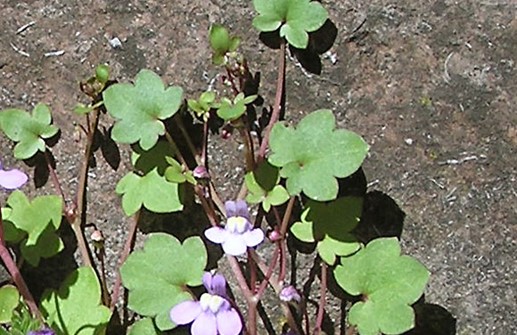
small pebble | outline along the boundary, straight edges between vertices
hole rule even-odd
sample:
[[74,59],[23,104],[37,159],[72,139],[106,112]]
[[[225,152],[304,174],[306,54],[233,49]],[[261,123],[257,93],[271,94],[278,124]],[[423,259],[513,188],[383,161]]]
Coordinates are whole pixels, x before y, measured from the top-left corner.
[[110,46],[115,49],[119,48],[123,45],[122,44],[119,38],[117,37],[115,37],[109,40],[109,42]]
[[414,140],[410,138],[407,138],[403,141],[408,145],[412,145],[414,141]]

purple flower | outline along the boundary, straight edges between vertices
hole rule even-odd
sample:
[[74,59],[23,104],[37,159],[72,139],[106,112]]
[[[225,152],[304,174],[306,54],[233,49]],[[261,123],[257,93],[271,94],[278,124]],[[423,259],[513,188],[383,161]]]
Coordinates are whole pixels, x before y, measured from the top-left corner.
[[225,253],[230,255],[237,256],[244,254],[248,247],[254,247],[261,243],[264,239],[264,234],[262,230],[258,228],[253,229],[253,226],[250,221],[250,217],[246,202],[242,200],[236,201],[227,201],[225,204],[227,215],[227,221],[225,227],[211,227],[205,231],[205,236],[211,241],[218,244],[222,244],[222,247]]
[[0,161],[0,188],[10,189],[8,190],[16,189],[24,185],[28,181],[28,176],[23,172],[17,169],[7,170],[3,170],[2,164]]
[[203,282],[208,292],[201,295],[200,301],[185,301],[173,307],[170,312],[170,317],[173,322],[179,325],[184,325],[192,322],[191,331],[191,335],[238,335],[242,329],[242,322],[238,313],[231,305],[226,296],[226,282],[223,276],[218,274],[213,276],[207,272],[203,277]]
[[38,331],[31,331],[26,335],[55,335],[55,332],[52,330],[48,328],[44,328]]

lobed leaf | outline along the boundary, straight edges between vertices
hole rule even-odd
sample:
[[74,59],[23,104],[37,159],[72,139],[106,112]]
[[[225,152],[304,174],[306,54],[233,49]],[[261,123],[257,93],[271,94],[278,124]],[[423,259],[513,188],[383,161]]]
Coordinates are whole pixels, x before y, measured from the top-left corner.
[[62,201],[60,197],[56,196],[42,196],[38,197],[31,202],[21,191],[13,191],[7,201],[7,205],[11,208],[2,208],[2,215],[4,219],[5,239],[12,243],[16,243],[20,242],[20,250],[24,259],[34,266],[38,265],[41,258],[49,258],[64,250],[64,243],[56,232],[61,223],[62,213]]
[[110,309],[101,304],[101,289],[96,275],[93,269],[89,267],[82,267],[73,271],[65,280],[57,291],[53,290],[46,290],[42,296],[41,307],[43,313],[49,326],[56,331],[56,335],[94,335],[103,334],[110,319],[111,315]]
[[115,84],[111,86],[103,92],[104,103],[109,114],[117,120],[112,131],[112,139],[118,142],[131,144],[138,142],[143,149],[147,150],[153,147],[158,140],[159,136],[164,135],[165,131],[165,127],[162,121],[173,116],[178,110],[181,104],[183,92],[181,88],[176,86],[165,88],[161,78],[156,74],[149,70],[141,70],[136,77],[134,85],[128,84]]
[[302,214],[300,222],[295,222],[291,227],[291,232],[301,241],[310,243],[317,242],[317,249],[320,256],[324,261],[330,265],[334,265],[337,257],[350,255],[360,249],[361,245],[351,232],[357,225],[362,211],[362,198],[356,197],[343,197],[328,203],[324,203],[313,201],[308,201],[307,208]]
[[19,109],[11,109],[5,110],[0,113],[0,127],[9,139],[17,143],[14,149],[14,156],[18,159],[26,159],[30,158],[39,151],[44,152],[46,148],[45,140],[56,135],[59,129],[55,126],[51,124],[52,120],[50,110],[48,106],[40,103],[36,105],[31,114]]
[[116,187],[116,193],[122,195],[122,206],[124,211],[127,216],[131,216],[143,206],[149,210],[156,213],[166,213],[183,210],[183,206],[180,199],[179,190],[179,184],[168,182],[165,177],[159,174],[157,168],[155,168],[142,177],[132,172],[127,174],[119,181]]
[[297,48],[306,49],[309,40],[308,33],[318,30],[324,24],[328,17],[328,13],[319,1],[301,0],[254,0],[253,2],[255,9],[259,14],[253,21],[253,26],[260,31],[265,32],[271,32],[280,28],[280,37],[285,37],[289,44]]
[[279,185],[278,184],[280,180],[279,172],[278,168],[274,167],[266,161],[264,161],[252,172],[247,173],[245,176],[245,183],[249,193],[246,197],[247,201],[252,204],[261,203],[263,208],[266,212],[269,212],[271,206],[277,206],[286,202],[290,196],[283,186]]
[[414,312],[410,305],[416,302],[422,294],[429,278],[429,273],[425,267],[416,260],[408,256],[400,255],[400,246],[397,238],[380,238],[372,241],[363,249],[352,256],[341,259],[341,265],[336,267],[334,273],[338,284],[351,295],[362,295],[362,299],[353,305],[349,313],[349,322],[358,328],[361,335],[374,335],[382,333],[391,334],[400,334],[413,328],[415,320]]
[[286,184],[288,192],[292,195],[297,195],[303,191],[309,198],[319,201],[327,201],[335,199],[338,193],[338,184],[336,177],[343,178],[353,174],[361,165],[367,154],[368,146],[364,140],[354,132],[335,128],[335,118],[330,110],[318,110],[308,115],[301,120],[296,128],[287,127],[281,123],[275,124],[270,134],[270,145],[271,153],[267,160],[273,165],[281,168],[280,175],[288,180]]
[[142,250],[133,252],[128,258],[121,268],[121,273],[123,284],[129,291],[129,308],[141,315],[155,318],[156,326],[162,331],[171,329],[175,327],[169,317],[169,313],[172,307],[181,302],[192,299],[185,286],[200,286],[207,260],[207,255],[205,247],[200,237],[190,237],[182,243],[173,236],[162,233],[149,234]]

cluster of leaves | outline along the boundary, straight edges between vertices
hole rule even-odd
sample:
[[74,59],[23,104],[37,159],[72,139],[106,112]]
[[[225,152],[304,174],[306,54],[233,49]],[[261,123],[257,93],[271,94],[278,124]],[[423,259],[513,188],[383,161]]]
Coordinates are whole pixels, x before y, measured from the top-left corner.
[[[369,148],[364,139],[352,131],[337,128],[333,111],[322,109],[308,114],[295,126],[276,121],[269,132],[269,152],[267,157],[247,172],[244,178],[247,203],[260,205],[263,213],[270,213],[291,199],[303,198],[303,212],[287,232],[303,242],[315,244],[318,257],[331,268],[339,286],[349,294],[362,297],[349,310],[349,323],[357,328],[360,334],[402,333],[414,327],[414,313],[411,306],[423,293],[429,274],[425,267],[409,256],[402,256],[397,238],[379,238],[365,245],[353,233],[361,218],[363,198],[351,196],[340,196],[338,179],[349,177],[359,169],[367,155]],[[123,212],[129,217],[143,209],[155,213],[169,213],[182,211],[186,205],[183,195],[187,187],[208,193],[204,178],[196,177],[170,132],[170,124],[180,118],[183,95],[182,87],[173,86],[167,87],[158,75],[148,69],[140,71],[132,83],[110,83],[108,67],[99,65],[94,76],[83,85],[93,101],[88,105],[78,105],[74,112],[83,116],[103,109],[114,121],[110,136],[117,144],[130,144],[132,170],[117,183],[114,191],[120,195]],[[194,298],[190,288],[199,286],[208,261],[207,248],[200,237],[191,237],[181,241],[169,234],[155,233],[147,236],[143,249],[131,253],[120,269],[122,283],[129,292],[128,307],[141,318],[130,327],[129,334],[159,334],[177,327],[168,315],[172,307]],[[40,196],[30,200],[20,191],[13,191],[1,211],[5,242],[18,246],[23,259],[37,267],[41,259],[51,257],[63,250],[63,242],[57,233],[65,212],[64,199],[58,196]],[[58,334],[102,334],[113,314],[103,301],[98,277],[92,267],[80,267],[70,274],[58,290],[46,290],[40,302],[44,322]],[[203,92],[198,99],[188,99],[187,106],[197,120],[207,123],[217,117],[223,124],[244,127],[257,94],[244,95],[243,79],[240,86],[233,80],[247,76],[247,64],[237,50],[241,39],[231,36],[224,26],[213,25],[209,34],[213,63],[226,69],[232,93],[219,96],[213,91]],[[302,0],[254,0],[253,4],[258,14],[252,25],[262,32],[275,32],[293,47],[302,49],[308,46],[309,34],[321,28],[329,16],[319,1]],[[0,112],[0,128],[8,138],[15,142],[14,155],[17,159],[26,160],[49,150],[47,142],[60,131],[52,122],[50,108],[40,103],[31,113],[16,108]],[[0,333],[15,335],[38,329],[39,323],[32,320],[16,287],[5,286],[0,289],[0,323],[9,324],[10,333],[0,327]]]

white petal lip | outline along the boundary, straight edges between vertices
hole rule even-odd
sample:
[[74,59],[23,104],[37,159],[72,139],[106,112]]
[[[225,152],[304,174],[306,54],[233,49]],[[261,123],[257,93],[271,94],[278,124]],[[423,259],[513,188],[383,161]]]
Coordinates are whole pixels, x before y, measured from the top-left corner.
[[254,247],[261,243],[264,239],[264,234],[262,230],[258,228],[256,228],[243,234],[243,237],[247,246],[250,247]]
[[208,229],[204,232],[204,233],[207,239],[208,239],[214,243],[221,244],[225,242],[228,238],[229,233],[223,228],[219,227],[212,227]]
[[247,245],[245,240],[243,236],[239,234],[231,234],[227,240],[223,243],[222,244],[223,249],[225,253],[234,256],[238,256],[244,254],[247,250]]

